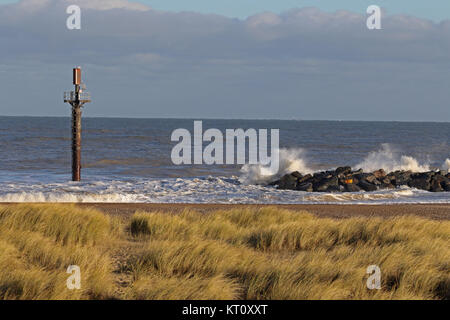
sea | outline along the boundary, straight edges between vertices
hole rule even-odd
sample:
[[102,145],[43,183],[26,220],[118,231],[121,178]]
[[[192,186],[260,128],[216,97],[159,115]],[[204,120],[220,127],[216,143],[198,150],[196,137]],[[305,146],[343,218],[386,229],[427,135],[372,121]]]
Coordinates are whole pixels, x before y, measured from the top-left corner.
[[[0,202],[66,202],[153,203],[220,203],[243,204],[383,204],[406,203],[450,203],[450,193],[433,193],[405,187],[393,190],[373,192],[339,193],[314,193],[280,190],[266,184],[283,174],[298,171],[304,174],[331,169],[341,166],[349,166],[369,172],[382,168],[387,171],[400,170],[424,171],[450,169],[450,123],[335,121],[265,120],[173,119],[87,118],[83,118],[82,145],[82,182],[71,182],[71,118],[57,117],[0,117]],[[181,128],[193,132],[194,120],[202,120],[203,130],[214,128],[224,133],[226,129],[270,129],[279,129],[280,165],[278,172],[272,172],[262,165],[215,165],[173,164],[171,157],[172,150],[178,142],[170,141],[173,131]]]

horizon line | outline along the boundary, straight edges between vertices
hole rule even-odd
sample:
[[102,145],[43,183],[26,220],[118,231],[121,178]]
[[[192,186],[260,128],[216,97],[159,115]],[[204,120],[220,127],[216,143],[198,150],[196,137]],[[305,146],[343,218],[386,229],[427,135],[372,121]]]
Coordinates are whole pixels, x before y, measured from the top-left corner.
[[[154,119],[171,120],[231,120],[258,121],[308,121],[315,122],[319,121],[328,122],[388,122],[411,123],[450,123],[450,121],[427,120],[423,121],[415,120],[367,120],[355,119],[351,120],[345,119],[303,119],[281,118],[227,118],[205,117],[141,117],[119,116],[84,116],[83,119],[135,119],[150,120]],[[64,116],[47,116],[25,115],[0,115],[0,117],[21,118],[70,118],[70,115]]]

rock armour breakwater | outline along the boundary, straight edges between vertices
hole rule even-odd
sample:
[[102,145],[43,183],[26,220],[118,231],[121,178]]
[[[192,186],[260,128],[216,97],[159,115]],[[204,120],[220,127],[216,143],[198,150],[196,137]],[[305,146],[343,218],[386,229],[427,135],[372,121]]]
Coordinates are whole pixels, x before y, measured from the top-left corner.
[[398,187],[405,186],[432,192],[450,192],[450,173],[447,171],[433,171],[417,173],[409,171],[396,171],[387,173],[382,169],[369,173],[364,172],[360,169],[354,172],[351,167],[340,167],[334,170],[318,172],[304,175],[297,171],[285,175],[278,180],[269,184],[276,185],[278,189],[287,190],[294,190],[310,192],[355,192],[364,191],[368,192],[386,189],[394,189]]

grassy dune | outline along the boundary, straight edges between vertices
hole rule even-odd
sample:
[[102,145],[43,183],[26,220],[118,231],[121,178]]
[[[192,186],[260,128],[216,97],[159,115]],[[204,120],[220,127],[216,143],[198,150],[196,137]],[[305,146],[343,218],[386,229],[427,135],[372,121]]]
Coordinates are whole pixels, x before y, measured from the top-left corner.
[[[316,217],[305,212],[294,212],[276,208],[223,210],[205,214],[189,211],[178,214],[137,212],[130,218],[111,218],[96,211],[61,205],[21,205],[0,207],[0,298],[7,299],[289,299],[450,299],[450,222],[421,219],[416,217],[380,218],[359,218],[336,220]],[[80,265],[82,276],[82,290],[71,290],[66,289],[67,265]],[[382,290],[368,290],[366,268],[370,265],[378,265],[381,269]]]
[[[109,241],[109,236],[112,232],[112,225],[109,218],[97,212],[89,210],[80,210],[73,206],[63,206],[22,205],[11,207],[0,207],[0,299],[98,299],[110,297],[113,287],[111,275],[111,263],[107,252],[104,247]],[[66,281],[69,276],[66,272],[68,265],[78,265],[82,271],[82,290],[67,290]]]

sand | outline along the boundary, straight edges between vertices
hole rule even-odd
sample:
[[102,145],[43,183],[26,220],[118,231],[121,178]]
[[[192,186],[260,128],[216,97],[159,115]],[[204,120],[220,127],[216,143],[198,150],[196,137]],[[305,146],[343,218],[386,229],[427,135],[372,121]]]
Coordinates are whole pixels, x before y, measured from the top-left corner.
[[413,215],[431,219],[442,220],[450,220],[450,204],[404,204],[382,205],[250,205],[228,204],[140,204],[136,203],[132,204],[126,203],[81,203],[77,206],[84,207],[93,207],[107,214],[116,215],[132,215],[136,210],[145,211],[161,211],[165,212],[176,213],[186,209],[190,209],[204,212],[208,212],[214,210],[225,210],[244,207],[249,207],[258,208],[266,206],[275,206],[287,209],[303,211],[307,211],[322,217],[329,217],[339,219],[353,217],[383,217],[385,218],[397,216]]
[[[77,206],[88,208],[94,208],[106,214],[125,217],[130,216],[137,211],[160,211],[170,213],[177,213],[187,209],[202,212],[208,212],[216,210],[228,210],[236,208],[243,208],[247,207],[254,208],[260,208],[269,206],[298,211],[307,211],[321,217],[326,217],[338,219],[356,217],[379,217],[386,218],[398,216],[417,216],[437,220],[450,220],[450,204],[402,204],[380,205],[341,205],[311,204],[307,205],[293,204],[272,204],[268,205],[264,204],[182,204],[164,204],[142,203],[76,203]],[[20,203],[0,203],[0,205],[14,205]]]

